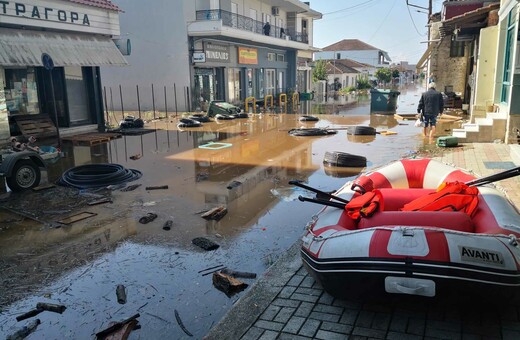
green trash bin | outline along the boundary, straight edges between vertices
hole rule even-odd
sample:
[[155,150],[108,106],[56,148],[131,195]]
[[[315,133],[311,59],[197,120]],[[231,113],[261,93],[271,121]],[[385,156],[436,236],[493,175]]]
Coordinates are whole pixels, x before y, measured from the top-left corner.
[[371,104],[370,109],[371,113],[378,113],[376,112],[385,113],[395,113],[397,109],[397,101],[400,91],[390,90],[370,89],[371,97]]

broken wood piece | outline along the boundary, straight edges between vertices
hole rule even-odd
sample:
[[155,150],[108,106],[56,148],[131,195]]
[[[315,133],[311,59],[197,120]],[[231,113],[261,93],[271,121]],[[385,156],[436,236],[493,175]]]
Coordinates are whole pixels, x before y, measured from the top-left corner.
[[127,303],[126,302],[127,297],[126,296],[126,290],[124,285],[120,284],[116,286],[116,294],[118,303],[123,304]]
[[43,309],[40,309],[36,308],[18,316],[16,318],[17,321],[21,321],[32,317],[37,315],[42,312],[43,312]]
[[236,277],[245,278],[256,278],[257,276],[257,274],[256,273],[246,272],[235,271],[227,268],[221,270],[222,273],[225,274],[229,275],[236,278]]
[[18,330],[14,333],[6,337],[6,340],[19,340],[24,339],[36,330],[37,326],[42,322],[38,319],[31,321],[30,323]]
[[137,320],[131,320],[120,328],[121,329],[116,330],[108,335],[104,337],[99,338],[97,339],[110,340],[125,340],[129,338],[130,332],[141,328],[141,326],[139,325]]
[[111,325],[105,329],[100,331],[96,334],[96,338],[99,339],[106,339],[107,336],[122,328],[125,325],[129,323],[133,320],[137,319],[140,315],[139,313],[136,314],[130,317],[119,322],[116,322]]
[[51,183],[48,184],[40,185],[36,187],[35,187],[31,190],[36,191],[40,191],[52,188],[56,187],[55,186],[55,185]]
[[101,204],[106,203],[113,203],[112,199],[109,197],[105,197],[98,200],[91,201],[87,203],[89,206]]
[[124,188],[120,189],[120,191],[127,192],[132,191],[141,186],[141,184],[133,184]]
[[164,185],[162,186],[152,186],[146,187],[146,190],[155,190],[168,189],[168,185]]
[[219,247],[220,246],[216,243],[206,238],[202,237],[200,237],[192,239],[192,243],[197,246],[204,249],[209,251],[218,249]]
[[49,303],[39,302],[38,304],[37,302],[36,308],[61,314],[66,310],[66,306],[62,305],[55,304]]
[[228,275],[221,272],[215,272],[212,277],[213,285],[218,289],[225,293],[229,297],[243,290],[249,286],[245,283]]
[[143,156],[140,154],[135,154],[137,155],[133,155],[129,157],[131,160],[137,160],[141,158]]
[[227,214],[227,210],[224,206],[221,206],[214,208],[202,214],[201,217],[207,220],[214,220],[218,221]]
[[96,213],[86,212],[82,212],[77,214],[69,216],[56,222],[68,225],[87,218],[92,217],[97,215]]
[[184,325],[177,310],[174,310],[174,312],[177,322],[184,333],[191,337],[193,334],[188,331]]

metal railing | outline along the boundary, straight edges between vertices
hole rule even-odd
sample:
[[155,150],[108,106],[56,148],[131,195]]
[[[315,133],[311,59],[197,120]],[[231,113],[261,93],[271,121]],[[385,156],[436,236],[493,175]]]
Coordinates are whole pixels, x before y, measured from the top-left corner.
[[250,31],[255,33],[269,36],[281,39],[286,39],[287,36],[290,40],[304,43],[308,43],[308,33],[298,32],[280,27],[271,24],[269,30],[264,29],[264,23],[245,16],[218,9],[214,9],[212,10],[200,10],[196,11],[196,20],[200,21],[207,20],[222,20],[222,25],[246,31]]

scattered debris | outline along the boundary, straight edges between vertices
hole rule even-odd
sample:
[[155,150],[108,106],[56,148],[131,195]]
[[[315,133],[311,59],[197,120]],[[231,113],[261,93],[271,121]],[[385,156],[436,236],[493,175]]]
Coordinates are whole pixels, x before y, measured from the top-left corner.
[[99,340],[104,339],[108,339],[110,335],[116,335],[115,333],[117,332],[117,337],[114,339],[127,339],[128,335],[132,330],[137,329],[138,325],[137,326],[138,321],[136,319],[141,315],[138,313],[122,321],[113,323],[108,327],[100,332],[96,333],[96,338]]
[[146,224],[150,222],[151,222],[157,218],[157,214],[153,213],[146,213],[148,214],[144,216],[139,219],[139,222],[142,224]]
[[230,190],[231,190],[243,184],[241,183],[243,182],[235,181],[236,180],[232,181],[232,182],[228,184],[227,189]]
[[229,269],[226,268],[221,270],[222,273],[225,274],[229,275],[236,278],[236,277],[245,278],[255,278],[257,277],[257,273],[245,272],[236,271]]
[[143,156],[139,154],[135,154],[137,155],[133,155],[129,157],[131,160],[137,160],[141,158]]
[[194,335],[188,331],[184,325],[181,319],[177,310],[174,310],[174,312],[177,322],[184,333],[191,337]]
[[52,188],[56,187],[54,186],[56,185],[52,183],[48,183],[50,184],[40,185],[31,189],[34,191],[40,191]]
[[118,190],[122,189],[126,187],[126,183],[122,183],[120,184],[112,185],[108,185],[106,188],[106,189],[114,191],[114,190]]
[[192,240],[192,243],[197,246],[204,249],[205,250],[209,251],[218,249],[220,246],[214,242],[206,238],[202,237],[197,237]]
[[229,297],[243,290],[249,286],[247,284],[228,275],[218,271],[213,274],[212,280],[215,287],[223,292]]
[[141,184],[133,184],[131,185],[121,189],[120,191],[126,192],[135,190],[137,188],[141,186]]
[[96,213],[86,212],[82,212],[77,214],[69,216],[56,222],[68,225],[69,225],[78,221],[98,215]]
[[117,300],[119,304],[125,304],[126,302],[127,297],[126,296],[126,290],[124,285],[120,284],[116,286],[116,292]]
[[113,203],[112,199],[109,197],[105,197],[100,199],[92,201],[91,201],[87,203],[89,206],[101,204],[106,203]]
[[33,321],[32,321],[28,324],[20,329],[14,333],[6,337],[6,340],[20,340],[24,339],[36,330],[37,326],[42,322],[38,319],[37,319]]
[[221,206],[214,208],[202,214],[201,217],[207,220],[214,220],[218,221],[227,214],[227,210],[224,206]]
[[196,182],[198,182],[206,180],[209,178],[209,173],[205,172],[200,172],[202,173],[197,173],[196,176]]
[[[197,272],[200,273],[210,270],[217,268],[224,267],[224,265],[220,264],[215,266],[214,266],[200,270],[200,271]],[[220,268],[219,270],[221,270]]]
[[151,201],[149,202],[145,202],[142,204],[144,207],[155,206],[156,204],[156,202],[155,201]]
[[54,304],[49,303],[39,302],[36,306],[37,309],[41,309],[47,311],[49,311],[61,314],[66,310],[66,306],[62,305]]
[[173,221],[171,220],[167,220],[164,224],[163,226],[163,230],[171,230],[171,229],[173,225]]
[[18,321],[21,321],[32,317],[37,315],[42,312],[43,312],[43,309],[35,308],[37,309],[30,310],[30,311],[16,317],[17,322]]
[[168,189],[168,185],[164,185],[162,186],[152,186],[146,187],[146,190],[157,190]]

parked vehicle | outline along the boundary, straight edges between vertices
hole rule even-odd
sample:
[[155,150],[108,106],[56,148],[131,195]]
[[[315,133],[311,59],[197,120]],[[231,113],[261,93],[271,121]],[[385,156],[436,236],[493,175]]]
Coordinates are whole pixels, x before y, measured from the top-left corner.
[[38,186],[41,180],[41,169],[46,167],[44,159],[37,152],[31,151],[21,151],[17,152],[8,152],[0,154],[0,176],[5,177],[7,184],[12,191],[20,191],[29,189]]

